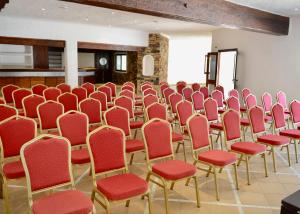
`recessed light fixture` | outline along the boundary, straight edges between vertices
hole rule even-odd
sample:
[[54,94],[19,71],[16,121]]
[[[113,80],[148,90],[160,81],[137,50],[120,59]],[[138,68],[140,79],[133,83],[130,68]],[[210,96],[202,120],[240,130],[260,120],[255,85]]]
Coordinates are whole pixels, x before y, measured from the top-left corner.
[[42,11],[46,11],[46,8],[41,8]]
[[89,18],[87,17],[86,16],[85,21],[89,21]]
[[294,11],[299,11],[299,8],[294,8]]
[[111,15],[115,15],[115,12],[113,11],[112,10]]

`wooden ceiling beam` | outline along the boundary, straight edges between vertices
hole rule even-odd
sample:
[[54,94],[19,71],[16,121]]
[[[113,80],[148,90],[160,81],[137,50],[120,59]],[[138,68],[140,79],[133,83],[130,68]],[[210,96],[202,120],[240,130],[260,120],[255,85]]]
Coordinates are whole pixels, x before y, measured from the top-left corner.
[[264,33],[278,35],[287,35],[289,30],[289,17],[285,17],[256,9],[236,4],[222,0],[145,0],[61,0],[63,1],[76,3],[124,11],[160,17],[205,24],[221,27],[239,29]]
[[78,44],[78,49],[95,50],[105,50],[122,51],[139,51],[146,47],[139,46],[135,46],[121,45],[111,44],[101,43],[97,43],[85,42],[79,41]]
[[9,3],[9,0],[0,0],[0,11],[4,8],[7,3]]

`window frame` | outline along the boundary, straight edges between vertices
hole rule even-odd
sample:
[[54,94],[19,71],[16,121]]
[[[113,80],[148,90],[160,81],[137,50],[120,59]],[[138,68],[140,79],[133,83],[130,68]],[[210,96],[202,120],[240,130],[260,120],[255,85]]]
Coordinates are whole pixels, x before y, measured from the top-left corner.
[[[125,52],[121,52],[123,53],[115,53],[115,61],[114,65],[115,69],[115,72],[122,73],[127,73],[127,53]],[[122,68],[123,63],[122,59],[123,57],[121,56],[126,56],[126,68],[124,71]],[[118,69],[117,66],[117,60],[118,56],[120,56],[121,64],[120,63],[121,69]]]

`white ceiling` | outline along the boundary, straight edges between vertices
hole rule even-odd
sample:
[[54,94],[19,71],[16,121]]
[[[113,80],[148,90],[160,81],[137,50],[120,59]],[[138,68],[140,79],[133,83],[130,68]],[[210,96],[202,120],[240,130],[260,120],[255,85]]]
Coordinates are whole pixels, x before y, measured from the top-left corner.
[[88,24],[110,26],[135,29],[150,32],[155,32],[170,33],[175,32],[182,33],[186,32],[193,33],[191,32],[211,31],[218,28],[213,26],[201,24],[174,20],[145,15],[126,12],[97,7],[78,4],[54,0],[10,0],[9,2],[1,12],[0,15],[4,15],[26,17],[42,19],[56,20],[69,22],[84,23]]
[[238,4],[266,11],[286,16],[300,15],[300,0],[226,0],[237,4]]

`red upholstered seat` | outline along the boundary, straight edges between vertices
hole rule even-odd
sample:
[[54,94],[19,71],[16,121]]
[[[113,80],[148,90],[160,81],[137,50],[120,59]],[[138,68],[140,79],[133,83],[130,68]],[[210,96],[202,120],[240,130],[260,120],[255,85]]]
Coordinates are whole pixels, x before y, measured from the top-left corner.
[[267,115],[264,117],[265,122],[267,122],[272,121],[272,117]]
[[48,196],[46,196],[40,199],[35,200],[32,207],[33,207],[33,212],[36,214],[50,214],[57,213],[55,214],[64,213],[68,213],[87,214],[93,211],[93,205],[89,198],[85,196],[82,192],[75,190],[68,190],[61,192],[57,192]]
[[144,124],[143,121],[131,121],[130,124],[130,129],[134,129],[141,128],[143,125]]
[[97,183],[97,188],[110,200],[121,200],[129,198],[143,194],[148,190],[148,185],[146,181],[135,175],[130,173],[125,173],[127,174],[122,174],[116,175],[98,180]]
[[211,150],[202,153],[198,155],[198,160],[211,164],[218,166],[223,167],[227,165],[235,163],[237,159],[235,154],[220,150]]
[[24,169],[22,164],[21,161],[13,161],[15,162],[11,162],[4,164],[3,169],[3,174],[4,174],[6,178],[10,179],[14,179],[24,177],[25,175]]
[[284,136],[270,134],[266,134],[268,135],[265,135],[257,137],[258,142],[261,142],[276,146],[288,144],[289,142],[289,138],[288,138]]
[[241,107],[240,108],[241,113],[242,112],[246,112],[247,110],[247,108],[243,106]]
[[281,131],[278,133],[283,136],[294,138],[300,138],[300,130],[294,129],[289,129]]
[[222,123],[218,122],[214,123],[212,123],[210,124],[210,128],[214,129],[223,130],[223,126]]
[[130,153],[131,152],[142,150],[144,149],[144,144],[141,140],[135,139],[129,139],[131,140],[126,140],[126,152]]
[[225,112],[225,110],[223,109],[218,109],[218,113],[221,114]]
[[107,107],[110,108],[114,106],[114,104],[112,103],[107,103]]
[[144,114],[144,112],[140,110],[141,111],[135,111],[134,114],[136,116],[140,116]]
[[241,125],[244,126],[249,126],[250,125],[250,121],[248,119],[242,118],[241,121]]
[[266,150],[266,146],[259,144],[251,142],[238,142],[231,145],[231,149],[234,151],[240,152],[246,154],[253,155],[258,154],[265,151]]
[[191,164],[185,162],[180,160],[168,160],[168,161],[160,163],[154,164],[152,167],[152,171],[157,174],[169,180],[176,180],[187,177],[192,176],[196,173],[196,167]]
[[135,95],[135,100],[141,100],[142,98],[143,97],[139,95]]
[[71,159],[72,163],[75,164],[80,164],[89,163],[90,161],[90,159],[89,154],[87,149],[80,149],[78,150],[72,150]]
[[184,140],[184,136],[181,134],[176,132],[172,132],[172,142],[176,142],[183,141]]
[[143,102],[139,100],[135,102],[135,106],[142,106],[143,104]]

